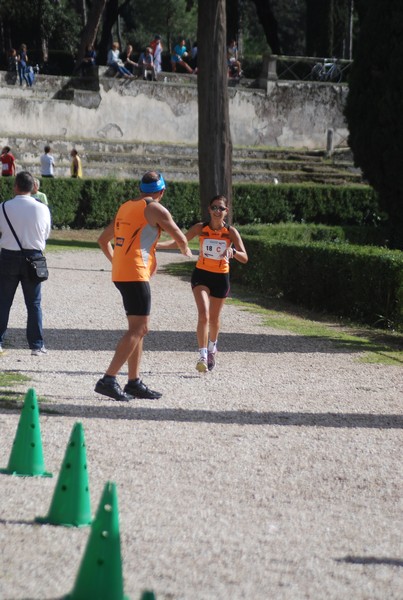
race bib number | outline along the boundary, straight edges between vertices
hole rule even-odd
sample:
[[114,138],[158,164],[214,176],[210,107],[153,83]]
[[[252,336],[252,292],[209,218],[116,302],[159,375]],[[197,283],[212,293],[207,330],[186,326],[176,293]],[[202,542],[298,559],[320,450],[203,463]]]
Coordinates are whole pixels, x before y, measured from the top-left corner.
[[203,257],[215,260],[222,260],[227,247],[227,243],[223,240],[205,239],[204,238],[202,248]]

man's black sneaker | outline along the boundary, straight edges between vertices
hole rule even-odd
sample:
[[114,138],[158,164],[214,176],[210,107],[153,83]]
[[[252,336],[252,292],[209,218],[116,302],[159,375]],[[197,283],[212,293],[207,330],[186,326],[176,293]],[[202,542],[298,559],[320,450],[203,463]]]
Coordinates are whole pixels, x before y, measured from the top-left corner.
[[158,399],[162,397],[162,393],[150,389],[140,380],[136,381],[130,380],[124,388],[124,392],[135,398],[142,399]]
[[94,389],[95,392],[111,398],[117,401],[128,401],[133,399],[133,395],[129,394],[122,390],[118,382],[115,380],[105,381],[102,377],[97,383]]

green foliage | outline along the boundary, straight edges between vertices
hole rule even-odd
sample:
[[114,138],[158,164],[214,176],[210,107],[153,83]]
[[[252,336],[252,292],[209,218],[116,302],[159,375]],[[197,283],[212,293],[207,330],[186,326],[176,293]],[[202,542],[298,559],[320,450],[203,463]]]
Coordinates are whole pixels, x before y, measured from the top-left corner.
[[280,296],[289,301],[313,309],[328,312],[379,327],[403,328],[403,252],[364,247],[319,242],[313,243],[273,241],[263,236],[242,235],[249,255],[249,264],[244,266],[233,260],[232,269],[232,278],[268,295]]
[[273,241],[281,241],[302,242],[306,243],[319,241],[345,244],[387,246],[387,231],[383,227],[365,226],[333,226],[309,224],[285,223],[275,224],[247,225],[240,226],[240,230],[242,234],[258,236],[264,237]]
[[69,225],[73,224],[79,211],[80,200],[82,187],[82,180],[76,179],[72,180],[68,179],[62,179],[42,178],[40,191],[44,192],[47,196],[52,217],[52,223],[54,227]]
[[385,0],[381,3],[376,0],[371,0],[367,5],[362,17],[361,28],[355,59],[350,76],[350,88],[345,111],[350,133],[349,142],[353,152],[356,165],[360,166],[365,176],[378,193],[381,207],[388,215],[393,234],[392,244],[403,249],[403,170],[401,166],[401,150],[403,143],[403,3],[392,0]]
[[271,223],[286,221],[325,223],[333,225],[344,224],[378,223],[383,219],[379,211],[376,195],[370,187],[361,185],[341,186],[298,184],[269,185],[255,184],[239,184],[234,187],[233,199],[234,205],[234,217],[237,223],[243,224],[256,222]]
[[[243,225],[248,224],[288,222],[292,221],[344,225],[377,224],[381,222],[376,197],[371,188],[367,186],[327,186],[247,184],[235,184],[233,188],[233,204],[234,222]],[[112,219],[121,203],[139,195],[138,184],[132,180],[108,179],[89,179],[78,180],[67,178],[43,179],[41,189],[48,196],[54,227],[93,228],[103,227]],[[199,186],[196,182],[173,182],[168,184],[163,203],[170,211],[180,227],[187,228],[201,218]],[[13,178],[0,178],[0,200],[13,197]]]

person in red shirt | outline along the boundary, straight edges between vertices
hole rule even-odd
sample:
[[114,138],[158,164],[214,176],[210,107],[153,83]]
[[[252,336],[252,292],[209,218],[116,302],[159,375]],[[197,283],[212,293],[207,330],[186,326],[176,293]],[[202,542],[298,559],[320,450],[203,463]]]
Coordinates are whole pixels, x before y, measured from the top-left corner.
[[15,166],[15,157],[12,155],[10,147],[6,146],[2,149],[0,158],[1,164],[1,172],[2,176],[14,176],[16,171]]

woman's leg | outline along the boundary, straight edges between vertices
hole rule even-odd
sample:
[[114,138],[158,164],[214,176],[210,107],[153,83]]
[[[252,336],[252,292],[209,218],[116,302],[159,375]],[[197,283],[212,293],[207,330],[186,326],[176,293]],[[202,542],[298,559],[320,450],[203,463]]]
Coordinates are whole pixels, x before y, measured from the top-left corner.
[[199,348],[207,348],[209,328],[209,308],[210,302],[209,289],[205,286],[199,285],[193,288],[193,292],[198,312],[197,331],[196,329],[198,344]]
[[209,339],[215,342],[217,341],[220,327],[220,317],[221,311],[225,302],[226,298],[222,298],[210,297],[210,303],[209,326]]

